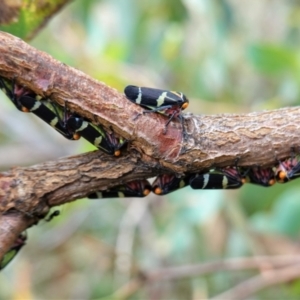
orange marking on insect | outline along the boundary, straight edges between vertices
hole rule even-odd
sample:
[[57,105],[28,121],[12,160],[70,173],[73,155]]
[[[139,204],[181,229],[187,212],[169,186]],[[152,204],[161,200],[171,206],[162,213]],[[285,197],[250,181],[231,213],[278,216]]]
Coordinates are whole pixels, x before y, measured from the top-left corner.
[[81,136],[79,133],[74,133],[73,136],[74,141],[75,140],[79,140]]
[[181,107],[183,110],[187,108],[189,104],[189,103],[186,102],[184,103],[183,104]]
[[287,178],[287,173],[284,171],[279,171],[278,176],[278,178],[282,180],[286,178]]
[[155,187],[154,193],[158,195],[162,194],[162,192],[163,192],[161,188],[157,187],[156,189]]
[[121,155],[121,151],[120,150],[116,150],[114,153],[114,157],[115,156],[117,157]]
[[268,183],[270,186],[275,184],[277,182],[273,179],[270,179]]
[[143,194],[145,196],[150,195],[148,194],[152,191],[149,189],[144,189]]
[[242,178],[241,179],[242,184],[248,183],[251,181],[247,178],[244,177]]
[[28,113],[31,111],[29,109],[23,106],[21,108],[22,112]]

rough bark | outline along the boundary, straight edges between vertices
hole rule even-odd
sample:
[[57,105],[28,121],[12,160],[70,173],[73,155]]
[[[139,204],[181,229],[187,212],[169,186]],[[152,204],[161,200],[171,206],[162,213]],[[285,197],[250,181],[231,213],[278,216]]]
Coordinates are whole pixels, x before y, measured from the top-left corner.
[[93,152],[47,162],[26,168],[16,167],[6,172],[0,173],[0,212],[4,213],[12,210],[16,210],[38,216],[42,216],[46,214],[51,207],[63,204],[84,197],[93,191],[98,190],[105,190],[111,187],[133,180],[154,176],[157,174],[155,166],[150,167],[138,158],[138,155],[127,155],[117,158],[98,151]]

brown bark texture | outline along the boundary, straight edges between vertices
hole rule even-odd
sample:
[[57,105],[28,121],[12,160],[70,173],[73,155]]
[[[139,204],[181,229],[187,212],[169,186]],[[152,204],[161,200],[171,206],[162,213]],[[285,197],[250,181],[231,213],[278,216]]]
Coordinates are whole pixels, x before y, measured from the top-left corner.
[[[128,140],[127,149],[120,158],[112,157],[98,151],[44,163],[27,168],[16,167],[0,174],[0,213],[6,215],[12,211],[18,211],[27,216],[27,226],[32,225],[33,221],[29,216],[43,217],[51,207],[65,203],[84,196],[97,189],[103,190],[130,180],[148,178],[163,173],[170,172],[179,174],[204,171],[212,167],[233,166],[237,158],[239,166],[272,166],[280,159],[290,156],[291,147],[299,147],[299,135],[298,122],[300,115],[300,107],[291,107],[276,110],[237,115],[227,114],[205,116],[188,113],[184,114],[184,131],[179,120],[172,121],[164,135],[166,117],[159,114],[142,114],[143,108],[128,101],[123,94],[101,82],[96,81],[85,74],[56,60],[49,55],[34,48],[8,33],[0,32],[0,76],[14,80],[19,84],[26,86],[37,94],[47,97],[74,112],[109,130],[113,129],[118,134]],[[0,258],[9,248],[9,243],[5,243],[5,235],[0,229]],[[17,237],[20,230],[14,231]]]

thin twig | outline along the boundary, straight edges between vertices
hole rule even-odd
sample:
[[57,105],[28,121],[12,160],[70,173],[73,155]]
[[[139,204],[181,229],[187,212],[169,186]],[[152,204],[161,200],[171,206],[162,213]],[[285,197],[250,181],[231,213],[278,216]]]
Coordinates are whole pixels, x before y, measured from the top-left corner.
[[226,299],[235,300],[240,300],[245,299],[249,297],[266,288],[279,284],[286,283],[286,282],[300,278],[300,265],[299,260],[296,264],[296,261],[292,266],[288,266],[284,268],[264,272],[241,283],[237,285],[231,289],[210,299],[213,300],[222,300]]
[[[278,268],[288,267],[291,265],[300,264],[300,255],[282,255],[278,256],[261,256],[242,258],[237,258],[217,261],[194,265],[186,265],[178,267],[173,267],[160,269],[148,272],[144,271],[141,271],[139,276],[133,279],[113,294],[118,299],[125,299],[127,298],[139,290],[142,286],[165,280],[176,280],[190,277],[201,276],[212,273],[224,271],[232,271],[256,269],[263,270],[276,269],[275,273],[277,273]],[[221,299],[233,299],[230,297],[224,298]],[[268,271],[264,271],[264,274]]]

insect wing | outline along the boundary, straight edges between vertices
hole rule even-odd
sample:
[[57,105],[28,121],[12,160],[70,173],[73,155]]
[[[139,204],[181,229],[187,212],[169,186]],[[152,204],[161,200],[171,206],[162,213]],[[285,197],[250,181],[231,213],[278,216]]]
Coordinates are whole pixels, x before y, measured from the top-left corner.
[[99,149],[111,155],[119,156],[120,152],[119,150],[126,142],[125,140],[119,139],[115,137],[114,133],[109,133],[104,130],[101,126],[96,126],[80,117],[76,116],[71,116],[67,121],[67,127],[73,131],[78,133],[84,138]]
[[181,177],[176,177],[176,175],[172,174],[163,174],[158,176],[157,176],[153,183],[152,184],[152,190],[155,194],[160,195],[165,195],[188,185],[189,179],[187,176]]
[[125,187],[125,191],[126,197],[144,197],[148,195],[152,190],[152,187],[148,180],[144,179],[145,180],[139,180],[133,181],[126,183]]
[[57,105],[46,99],[42,99],[38,100],[31,96],[24,96],[19,99],[22,106],[26,108],[52,127],[67,139],[72,140],[76,139],[70,131],[66,127],[63,122],[64,114],[63,109]]
[[190,186],[194,189],[236,189],[242,186],[243,184],[241,181],[230,176],[227,176],[223,174],[215,173],[207,173],[203,174],[198,174],[191,178],[190,181]]
[[127,98],[134,103],[138,104],[147,108],[149,107],[149,108],[153,107],[154,108],[158,107],[158,102],[157,100],[161,93],[160,90],[150,88],[146,88],[134,86],[130,85],[125,88],[124,92]]
[[288,176],[289,174],[289,179],[294,179],[300,177],[300,162],[298,162],[292,169],[289,173]]
[[0,87],[1,89],[16,107],[19,110],[23,112],[24,110],[19,100],[21,98],[25,95],[31,94],[31,92],[25,88],[7,80],[1,77],[0,78]]
[[284,161],[279,163],[275,170],[275,177],[277,182],[281,183],[285,183],[296,178],[300,177],[300,160],[299,156],[294,156]]
[[125,88],[124,92],[127,98],[131,101],[147,108],[171,107],[172,106],[181,106],[183,103],[188,102],[187,98],[181,93],[158,89],[152,88],[132,86],[130,85]]
[[266,187],[267,187],[271,186],[275,184],[275,175],[272,169],[273,168],[264,168],[252,167],[254,168],[250,168],[249,172],[247,172],[247,176],[249,180],[249,183],[256,184]]
[[127,183],[105,191],[101,191],[93,193],[92,193],[87,197],[90,199],[113,198],[117,198],[138,197],[145,197],[151,192],[152,188],[150,183],[145,179],[144,180],[140,180],[132,181]]
[[111,189],[113,190],[99,191],[95,192],[88,195],[87,197],[90,199],[98,199],[115,198],[122,198],[126,197],[122,191],[115,189]]
[[122,138],[123,137],[118,137],[115,133],[111,132],[112,133],[106,132],[105,131],[105,136],[107,141],[111,146],[114,156],[120,156],[121,152],[120,150],[126,143],[127,145],[127,140]]
[[12,90],[13,92],[13,88],[11,83],[9,83],[9,81],[1,77],[0,78],[0,88],[3,92],[4,93],[5,93],[8,98],[13,101],[14,96]]

